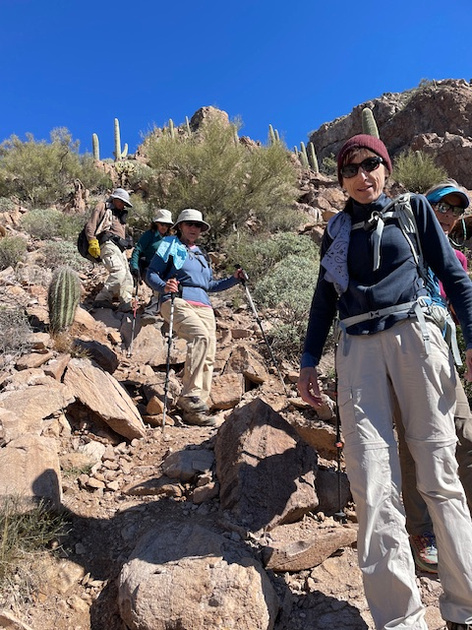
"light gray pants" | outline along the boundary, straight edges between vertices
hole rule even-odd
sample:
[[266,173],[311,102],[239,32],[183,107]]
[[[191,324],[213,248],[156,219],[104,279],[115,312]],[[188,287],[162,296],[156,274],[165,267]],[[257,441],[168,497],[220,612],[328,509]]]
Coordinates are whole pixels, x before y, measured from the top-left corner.
[[405,438],[416,465],[418,488],[426,503],[434,525],[439,553],[439,574],[444,592],[440,601],[441,612],[445,620],[472,624],[472,522],[466,503],[463,488],[457,475],[456,438],[453,419],[455,404],[455,373],[452,358],[437,325],[427,322],[432,351],[426,355],[420,327],[416,320],[409,319],[375,335],[342,336],[337,352],[338,392],[346,465],[359,523],[358,552],[366,595],[377,629],[427,630],[420,594],[416,584],[414,563],[405,526],[405,516],[401,498],[401,480],[398,451],[393,428],[395,398],[404,422]]
[[120,248],[111,241],[107,241],[100,246],[102,261],[109,273],[102,289],[96,297],[96,301],[111,301],[115,298],[119,298],[121,303],[128,303],[132,300],[133,284],[133,279],[129,269],[129,264],[125,253],[120,250]]

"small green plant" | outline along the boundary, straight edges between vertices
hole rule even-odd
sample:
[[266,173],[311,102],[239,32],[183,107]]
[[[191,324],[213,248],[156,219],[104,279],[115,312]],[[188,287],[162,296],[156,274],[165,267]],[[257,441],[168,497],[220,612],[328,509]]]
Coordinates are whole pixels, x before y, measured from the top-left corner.
[[54,513],[48,509],[45,502],[41,502],[31,509],[26,510],[21,498],[16,496],[2,499],[0,503],[0,598],[2,605],[13,597],[16,601],[26,600],[36,589],[40,583],[40,574],[31,571],[37,563],[38,555],[49,550],[52,542],[58,540],[67,533],[67,525],[64,515]]
[[63,267],[56,270],[53,275],[48,291],[48,307],[51,333],[56,334],[67,329],[72,324],[79,301],[81,292],[81,287],[78,275],[74,270],[68,267]]
[[15,267],[17,263],[24,259],[27,249],[27,244],[24,238],[17,236],[7,236],[0,239],[0,270],[3,270],[10,266]]
[[337,161],[335,156],[332,152],[331,154],[323,158],[320,169],[321,172],[327,176],[337,178]]
[[401,154],[395,159],[392,177],[407,190],[416,193],[423,193],[436,183],[447,178],[448,174],[444,168],[437,165],[432,157],[421,151],[409,150]]
[[0,306],[0,365],[6,365],[15,360],[29,349],[30,345],[28,339],[32,330],[25,313],[23,309],[19,307],[14,307]]

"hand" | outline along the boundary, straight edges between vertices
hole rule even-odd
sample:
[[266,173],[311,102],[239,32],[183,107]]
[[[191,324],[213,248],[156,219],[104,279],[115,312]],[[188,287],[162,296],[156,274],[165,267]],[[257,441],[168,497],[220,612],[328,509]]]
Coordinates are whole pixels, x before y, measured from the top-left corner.
[[472,382],[472,349],[467,349],[465,353],[466,366],[466,370],[464,373],[464,377],[466,381]]
[[130,271],[132,276],[138,280],[140,280],[140,276],[141,277],[139,268],[134,267],[130,267]]
[[99,258],[100,256],[100,248],[98,240],[94,238],[89,241],[88,253],[95,258]]
[[178,293],[179,288],[178,287],[179,283],[177,279],[175,278],[169,278],[166,283],[164,293],[166,294],[171,293]]
[[319,408],[323,403],[317,375],[317,371],[315,367],[307,367],[301,369],[297,385],[301,398],[315,408]]
[[248,280],[248,276],[247,274],[242,267],[238,267],[232,276],[240,281],[246,281]]

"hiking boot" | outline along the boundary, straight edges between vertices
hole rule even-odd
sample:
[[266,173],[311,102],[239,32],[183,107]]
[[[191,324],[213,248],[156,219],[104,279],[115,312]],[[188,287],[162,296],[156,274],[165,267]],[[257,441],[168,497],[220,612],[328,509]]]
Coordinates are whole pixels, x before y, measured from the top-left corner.
[[447,630],[472,630],[472,624],[464,623],[459,623],[447,621],[446,626]]
[[118,310],[119,312],[128,313],[132,311],[133,309],[133,304],[132,306],[131,302],[121,302],[118,308]]
[[216,426],[216,419],[205,412],[183,412],[183,420],[186,424],[200,426]]
[[438,572],[438,554],[436,544],[436,540],[434,534],[430,532],[425,532],[421,535],[410,536],[410,543],[417,568],[425,572],[436,573]]
[[144,326],[151,325],[156,323],[160,320],[157,316],[150,314],[144,313],[141,317],[141,325]]
[[185,412],[190,413],[199,413],[206,412],[210,409],[199,397],[195,396],[180,396],[176,403],[178,407]]
[[113,308],[113,306],[111,302],[106,300],[94,300],[93,304],[92,305],[93,308]]

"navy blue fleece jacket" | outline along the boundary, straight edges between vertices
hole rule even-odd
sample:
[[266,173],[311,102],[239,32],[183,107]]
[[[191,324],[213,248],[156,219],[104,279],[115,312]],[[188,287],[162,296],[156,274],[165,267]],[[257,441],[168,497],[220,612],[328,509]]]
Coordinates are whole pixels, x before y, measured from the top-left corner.
[[[409,245],[396,219],[385,224],[381,242],[381,261],[379,270],[373,271],[373,259],[372,230],[359,229],[351,232],[348,253],[349,284],[347,290],[339,298],[333,285],[325,279],[325,269],[321,267],[312,302],[308,327],[300,367],[313,367],[319,363],[324,345],[337,311],[341,319],[416,300],[420,295],[428,295]],[[472,347],[472,283],[457,258],[446,236],[440,226],[428,201],[422,195],[411,195],[411,205],[416,221],[421,248],[425,262],[441,281],[458,317],[468,349]],[[376,318],[348,327],[347,332],[353,335],[374,334],[389,328],[402,319],[409,317],[405,312]],[[353,224],[369,219],[373,211],[380,211],[391,200],[383,194],[374,202],[364,206],[349,198],[344,211],[350,213]],[[326,229],[322,242],[320,256],[324,255],[332,241]]]

